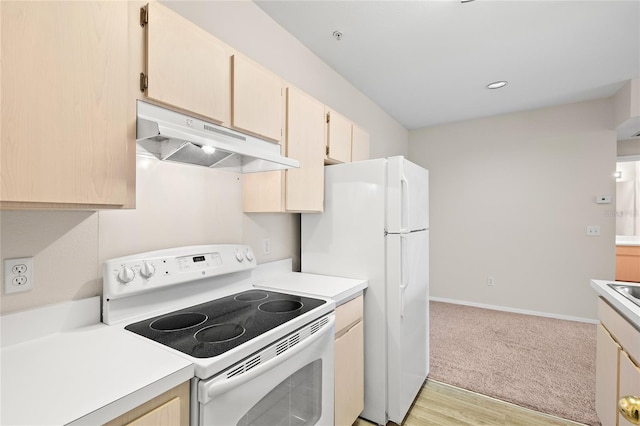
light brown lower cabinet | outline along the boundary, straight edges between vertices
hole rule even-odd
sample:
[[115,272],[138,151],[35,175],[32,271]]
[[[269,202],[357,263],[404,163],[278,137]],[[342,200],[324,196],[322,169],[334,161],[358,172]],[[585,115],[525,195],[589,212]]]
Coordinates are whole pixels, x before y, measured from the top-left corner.
[[596,411],[600,420],[603,425],[616,425],[617,411],[616,406],[618,399],[618,363],[620,347],[600,323],[597,328],[597,346],[596,369]]
[[[621,351],[620,360],[619,391],[619,398],[630,396],[640,397],[640,367],[638,366],[632,361],[627,353]],[[630,426],[634,425],[623,417],[620,413],[618,417],[619,421],[618,426]]]
[[340,306],[336,310],[335,370],[335,403],[334,408],[335,414],[334,425],[339,426],[350,426],[355,422],[364,407],[364,360],[363,307],[363,296],[360,296]]
[[106,426],[189,426],[190,386],[188,381],[160,395],[107,423]]
[[616,281],[640,282],[640,246],[616,246],[616,271],[615,275]]
[[633,326],[626,318],[619,313],[602,298],[598,300],[598,315],[600,322],[597,331],[596,390],[596,411],[603,426],[632,426],[618,411],[617,407],[619,399],[626,396],[640,397],[640,338],[640,331]]

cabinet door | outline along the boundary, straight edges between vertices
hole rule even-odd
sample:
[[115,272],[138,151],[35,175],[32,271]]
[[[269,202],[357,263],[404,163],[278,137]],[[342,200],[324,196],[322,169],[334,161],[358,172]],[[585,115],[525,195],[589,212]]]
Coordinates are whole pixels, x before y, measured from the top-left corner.
[[616,272],[615,277],[617,281],[640,282],[640,246],[618,246],[616,249]]
[[266,172],[251,173],[242,175],[243,185],[243,212],[248,213],[285,212],[285,171],[270,171]]
[[616,406],[618,398],[618,363],[620,348],[607,331],[602,325],[598,325],[597,330],[597,348],[596,371],[596,411],[603,425],[615,425],[616,421],[617,411]]
[[329,164],[342,163],[351,162],[352,123],[341,115],[334,111],[327,109],[327,141],[326,143],[327,149],[325,161]]
[[353,162],[365,160],[369,160],[369,134],[353,124],[352,132],[353,132],[352,138],[352,142],[351,161]]
[[127,424],[127,426],[169,426],[178,425],[180,421],[180,398],[174,398],[135,420]]
[[127,202],[128,165],[136,150],[130,149],[127,137],[128,51],[128,2],[85,1],[79,2],[51,2],[3,1],[0,14],[2,32],[1,119],[1,155],[0,190],[3,207],[38,206],[81,206],[118,207]]
[[282,90],[283,84],[280,78],[242,55],[234,54],[232,58],[232,126],[239,129],[279,142],[282,138],[282,117],[283,103]]
[[[619,390],[618,397],[621,398],[625,396],[635,396],[636,398],[640,398],[640,368],[636,365],[634,363],[625,352],[621,352],[620,357],[620,365]],[[619,426],[630,426],[633,424],[627,420],[619,413],[618,414]],[[606,424],[603,420],[602,425]]]
[[189,411],[190,403],[190,384],[188,381],[148,401],[137,407],[106,423],[104,426],[188,426],[190,417]]
[[324,192],[324,151],[325,147],[324,136],[325,126],[323,105],[295,88],[289,87],[287,91],[287,128],[284,147],[286,156],[300,161],[300,168],[280,171],[247,174],[243,176],[243,209],[244,213],[257,212],[321,212],[323,208]]
[[324,162],[325,140],[324,105],[296,89],[289,86],[287,90],[287,111],[286,156],[300,161],[300,168],[286,170],[286,210],[301,212],[322,212],[324,197]]
[[206,117],[221,123],[228,123],[230,114],[230,86],[229,55],[224,44],[208,33],[168,8],[156,2],[150,2],[148,6],[147,41],[147,68],[148,86],[146,90],[147,97]]
[[350,330],[335,341],[335,426],[348,426],[353,424],[364,408],[364,371],[363,323],[362,321],[353,326]]

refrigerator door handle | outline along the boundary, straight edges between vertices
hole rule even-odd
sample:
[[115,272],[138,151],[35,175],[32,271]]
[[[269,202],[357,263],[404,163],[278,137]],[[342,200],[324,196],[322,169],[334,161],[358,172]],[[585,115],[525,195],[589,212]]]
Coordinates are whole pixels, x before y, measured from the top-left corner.
[[410,232],[409,215],[410,210],[409,193],[409,183],[406,177],[402,174],[400,179],[401,185],[401,214],[400,233]]
[[400,310],[401,318],[405,317],[404,316],[404,293],[410,281],[409,279],[408,256],[407,250],[408,244],[407,236],[401,233],[400,238],[400,262],[401,266],[400,275],[400,285],[399,289],[400,293]]

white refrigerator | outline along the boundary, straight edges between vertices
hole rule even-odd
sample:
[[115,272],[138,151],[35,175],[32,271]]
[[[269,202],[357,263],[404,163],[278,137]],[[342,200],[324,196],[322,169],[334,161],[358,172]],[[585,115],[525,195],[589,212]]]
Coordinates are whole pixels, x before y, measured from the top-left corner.
[[325,204],[323,214],[302,214],[301,264],[303,272],[365,279],[369,282],[364,297],[364,410],[360,416],[382,426],[389,421],[401,424],[429,372],[429,310],[428,299],[429,277],[429,226],[428,171],[401,157],[392,157],[325,167]]

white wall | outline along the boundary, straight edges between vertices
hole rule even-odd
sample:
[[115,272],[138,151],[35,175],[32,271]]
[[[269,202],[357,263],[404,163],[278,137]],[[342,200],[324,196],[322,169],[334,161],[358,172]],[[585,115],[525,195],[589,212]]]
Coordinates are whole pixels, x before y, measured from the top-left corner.
[[[410,132],[410,159],[430,170],[431,256],[431,296],[586,319],[596,319],[596,294],[589,286],[590,278],[613,279],[615,268],[615,215],[611,214],[615,204],[597,205],[594,200],[597,195],[615,195],[616,133],[613,129],[613,108],[611,98],[443,125]],[[600,225],[601,237],[586,237],[586,225]],[[486,286],[489,275],[495,277],[495,287]]]
[[[243,214],[241,204],[242,192],[241,175],[191,166],[138,159],[137,167],[137,206],[136,210],[90,212],[6,211],[0,212],[0,258],[33,256],[35,264],[35,289],[29,292],[5,295],[0,299],[0,311],[4,313],[102,294],[101,264],[106,259],[144,251],[184,245],[248,242],[255,249],[259,263],[291,257],[299,269],[300,243],[300,214]],[[251,2],[206,2],[216,13],[206,16],[213,21],[214,35],[351,119],[371,133],[371,151],[373,156],[405,155],[408,151],[408,132],[279,26]],[[179,3],[179,11],[199,19],[199,2]],[[271,238],[271,255],[263,255],[260,249],[263,238]]]

